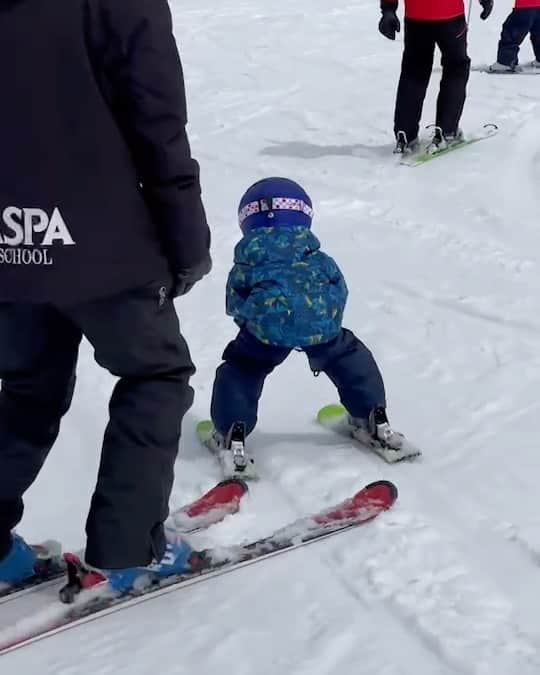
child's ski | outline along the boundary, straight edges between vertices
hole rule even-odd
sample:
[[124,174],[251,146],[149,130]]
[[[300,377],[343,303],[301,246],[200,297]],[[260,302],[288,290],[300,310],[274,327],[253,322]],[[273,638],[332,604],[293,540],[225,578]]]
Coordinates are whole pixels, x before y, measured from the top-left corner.
[[[378,481],[363,488],[351,498],[331,508],[309,517],[302,518],[266,537],[246,545],[222,547],[194,552],[191,559],[192,571],[162,580],[150,582],[146,588],[120,595],[111,592],[106,582],[87,590],[81,591],[73,604],[67,605],[58,602],[43,611],[0,633],[0,655],[84,623],[173,591],[179,590],[206,579],[233,571],[243,566],[267,559],[272,556],[303,546],[356,527],[375,518],[382,512],[392,507],[397,498],[397,489],[393,483],[386,481]],[[75,564],[74,557],[67,555],[71,564]]]
[[201,444],[209,450],[218,460],[224,479],[235,478],[247,480],[257,480],[258,476],[253,457],[245,448],[245,431],[243,423],[236,423],[231,430],[228,446],[216,443],[214,433],[214,426],[211,420],[200,420],[196,426],[196,434]]
[[339,434],[352,439],[373,452],[378,455],[388,463],[394,463],[405,460],[410,460],[421,456],[421,450],[408,441],[404,436],[401,447],[397,450],[387,447],[379,441],[370,437],[367,433],[363,434],[361,439],[358,435],[353,435],[354,428],[349,421],[349,414],[343,405],[339,404],[329,404],[320,409],[317,414],[317,422],[323,426]]
[[[223,520],[227,515],[236,513],[239,509],[241,498],[249,489],[244,481],[238,479],[224,480],[215,486],[202,496],[173,512],[171,518],[178,530],[184,533],[194,532],[208,527]],[[46,584],[51,583],[64,576],[66,569],[65,561],[61,553],[61,545],[57,542],[48,542],[34,546],[38,553],[36,575],[17,585],[0,587],[0,604],[13,600]]]

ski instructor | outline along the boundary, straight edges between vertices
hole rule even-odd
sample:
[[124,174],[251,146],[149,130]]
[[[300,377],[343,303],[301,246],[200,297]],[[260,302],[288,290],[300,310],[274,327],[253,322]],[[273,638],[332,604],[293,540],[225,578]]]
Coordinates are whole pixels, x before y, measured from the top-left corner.
[[185,563],[187,548],[179,540],[167,541],[164,530],[183,415],[192,404],[193,392],[188,382],[195,369],[180,331],[172,297],[182,295],[211,270],[210,236],[201,199],[198,166],[192,158],[186,132],[186,104],[182,73],[167,0],[0,0],[0,144],[3,159],[0,168],[0,504],[0,582],[17,583],[34,574],[35,552],[13,529],[23,516],[23,495],[36,478],[58,434],[61,420],[72,400],[79,344],[83,335],[91,342],[98,363],[119,378],[110,401],[110,419],[105,433],[98,478],[87,521],[86,562],[109,573],[118,586],[130,584],[140,570],[153,561],[156,575],[178,571]]
[[[442,56],[442,77],[437,105],[434,135],[428,151],[441,150],[462,138],[459,124],[466,97],[466,88],[470,71],[470,61],[467,51],[467,36],[468,28],[465,13],[464,0],[405,0],[404,40],[405,44],[394,118],[394,131],[396,138],[396,152],[401,153],[415,150],[418,145],[418,134],[423,105],[433,66],[435,46],[439,46]],[[379,24],[379,30],[387,39],[394,40],[400,30],[400,21],[397,15],[398,0],[381,0],[382,17]],[[482,7],[481,19],[486,20],[492,12],[494,0],[479,0]]]

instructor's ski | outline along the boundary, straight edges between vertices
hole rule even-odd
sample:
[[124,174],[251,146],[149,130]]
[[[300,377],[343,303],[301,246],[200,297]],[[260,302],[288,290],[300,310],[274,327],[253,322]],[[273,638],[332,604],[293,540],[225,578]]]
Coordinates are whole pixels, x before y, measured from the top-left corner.
[[[206,493],[192,502],[179,508],[171,514],[171,518],[176,528],[183,533],[192,533],[209,527],[221,521],[228,515],[236,513],[239,509],[242,496],[247,492],[248,488],[244,481],[238,479],[224,480],[215,486]],[[55,541],[34,546],[38,556],[35,575],[16,585],[0,587],[0,604],[13,600],[38,588],[62,578],[66,571],[66,565],[61,552],[61,545]]]
[[[386,481],[377,481],[366,486],[352,497],[333,507],[311,516],[302,518],[280,529],[269,536],[245,545],[222,547],[194,552],[190,560],[191,570],[184,574],[170,577],[160,581],[148,579],[149,584],[146,588],[120,595],[111,592],[106,581],[88,590],[82,590],[71,606],[58,602],[50,605],[43,611],[0,633],[0,654],[4,654],[87,622],[211,578],[321,540],[361,525],[375,518],[382,512],[392,507],[397,498],[397,489],[393,483]],[[67,557],[71,564],[75,560],[68,553]]]

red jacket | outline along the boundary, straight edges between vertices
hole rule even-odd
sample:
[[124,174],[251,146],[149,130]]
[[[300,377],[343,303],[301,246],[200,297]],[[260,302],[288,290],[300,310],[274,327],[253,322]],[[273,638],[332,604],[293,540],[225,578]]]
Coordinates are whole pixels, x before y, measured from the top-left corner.
[[540,8],[540,0],[516,0],[515,4],[515,8],[517,9],[530,8]]
[[[410,19],[432,21],[444,20],[453,18],[465,14],[464,0],[405,0],[405,16]],[[398,3],[396,0],[383,0],[383,5],[396,7]],[[515,0],[518,2],[536,2],[540,3],[540,0]]]

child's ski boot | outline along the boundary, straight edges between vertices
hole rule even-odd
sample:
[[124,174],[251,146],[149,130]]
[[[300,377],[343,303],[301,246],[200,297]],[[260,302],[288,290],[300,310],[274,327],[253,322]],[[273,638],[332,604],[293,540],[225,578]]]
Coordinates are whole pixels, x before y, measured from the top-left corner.
[[211,422],[202,421],[198,426],[198,434],[203,443],[218,457],[223,471],[224,478],[254,479],[258,478],[253,459],[246,450],[245,441],[245,423],[240,421],[233,423],[226,436],[215,430]]
[[392,429],[388,421],[385,408],[378,407],[371,411],[368,420],[349,417],[349,422],[352,436],[362,444],[370,448],[387,462],[392,463],[419,456],[421,452],[418,448],[409,443],[404,435]]

